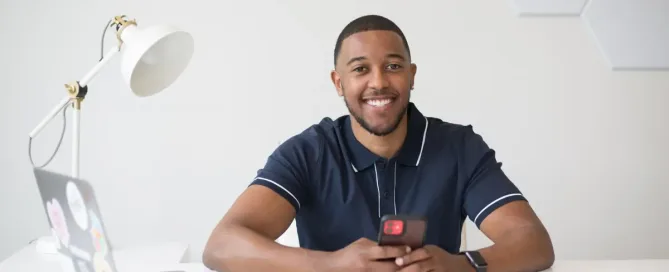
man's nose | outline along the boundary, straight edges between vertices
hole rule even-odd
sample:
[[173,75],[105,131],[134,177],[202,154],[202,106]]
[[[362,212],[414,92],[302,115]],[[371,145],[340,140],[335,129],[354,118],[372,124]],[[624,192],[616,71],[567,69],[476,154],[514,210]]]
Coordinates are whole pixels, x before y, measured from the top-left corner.
[[387,75],[383,69],[376,69],[371,73],[371,77],[369,81],[369,87],[373,89],[381,90],[387,88],[389,84],[388,82]]

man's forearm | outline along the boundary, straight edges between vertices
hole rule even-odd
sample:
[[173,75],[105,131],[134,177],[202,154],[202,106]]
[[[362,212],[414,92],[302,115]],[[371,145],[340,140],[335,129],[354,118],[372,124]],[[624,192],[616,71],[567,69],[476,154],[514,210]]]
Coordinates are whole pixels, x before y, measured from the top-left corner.
[[235,272],[239,271],[252,272],[258,271],[297,272],[312,272],[317,270],[316,267],[327,253],[299,248],[288,247],[277,243],[247,228],[240,226],[226,226],[213,240],[209,242],[203,255],[203,263],[210,269],[216,271]]
[[550,268],[553,264],[555,258],[552,244],[548,234],[543,228],[529,227],[511,231],[493,245],[489,247],[479,250],[488,265],[488,272],[525,271],[540,271]]

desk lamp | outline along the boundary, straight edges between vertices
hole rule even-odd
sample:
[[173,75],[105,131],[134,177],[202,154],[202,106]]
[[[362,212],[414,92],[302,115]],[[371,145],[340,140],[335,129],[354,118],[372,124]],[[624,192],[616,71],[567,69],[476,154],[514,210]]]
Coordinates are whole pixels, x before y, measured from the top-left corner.
[[[97,63],[81,80],[65,84],[68,96],[61,100],[35,128],[29,133],[30,143],[58,113],[65,110],[67,106],[72,105],[73,109],[71,116],[73,120],[71,176],[79,179],[80,149],[80,119],[81,105],[88,92],[88,84],[109,61],[120,52],[123,54],[121,62],[121,72],[124,79],[136,96],[145,97],[158,93],[171,85],[181,74],[189,63],[194,51],[194,41],[190,34],[170,26],[158,25],[145,28],[139,28],[135,20],[127,20],[125,15],[121,15],[114,18],[106,25],[102,43],[104,48],[104,35],[108,28],[113,28],[116,32],[118,44],[107,52]],[[100,53],[104,53],[103,47]]]
[[[82,103],[88,92],[88,84],[109,61],[118,53],[122,53],[121,66],[121,72],[124,79],[134,94],[139,97],[147,97],[158,93],[168,87],[178,78],[188,65],[192,57],[194,49],[194,40],[189,33],[168,25],[157,25],[144,28],[139,27],[135,20],[128,20],[124,14],[112,18],[105,26],[102,38],[101,58],[92,69],[79,80],[66,84],[67,96],[56,105],[29,134],[29,155],[31,163],[35,166],[32,158],[31,149],[32,141],[56,115],[62,111],[64,116],[68,106],[72,105],[72,143],[71,174],[72,178],[79,178],[80,168],[80,117]],[[118,44],[104,54],[104,39],[108,28],[115,31]],[[43,166],[36,166],[40,168],[45,167],[57,153],[60,142],[53,155]],[[56,246],[54,242],[45,242],[47,247]]]

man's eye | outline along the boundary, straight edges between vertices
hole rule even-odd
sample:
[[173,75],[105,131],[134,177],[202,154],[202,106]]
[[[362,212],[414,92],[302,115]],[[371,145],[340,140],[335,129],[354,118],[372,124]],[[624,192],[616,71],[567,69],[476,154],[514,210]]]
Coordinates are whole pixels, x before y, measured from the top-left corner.
[[401,67],[400,65],[396,64],[392,64],[388,65],[388,68],[392,70],[400,69]]
[[355,72],[363,72],[365,71],[365,67],[357,67],[352,70]]

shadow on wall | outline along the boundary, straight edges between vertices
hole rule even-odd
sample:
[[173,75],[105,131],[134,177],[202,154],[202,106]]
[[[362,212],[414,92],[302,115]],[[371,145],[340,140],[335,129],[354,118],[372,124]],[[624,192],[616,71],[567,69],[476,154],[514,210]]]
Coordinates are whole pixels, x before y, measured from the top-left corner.
[[645,0],[512,0],[512,5],[519,17],[565,16],[581,18],[585,23],[603,55],[607,59],[613,70],[669,70],[669,1]]

